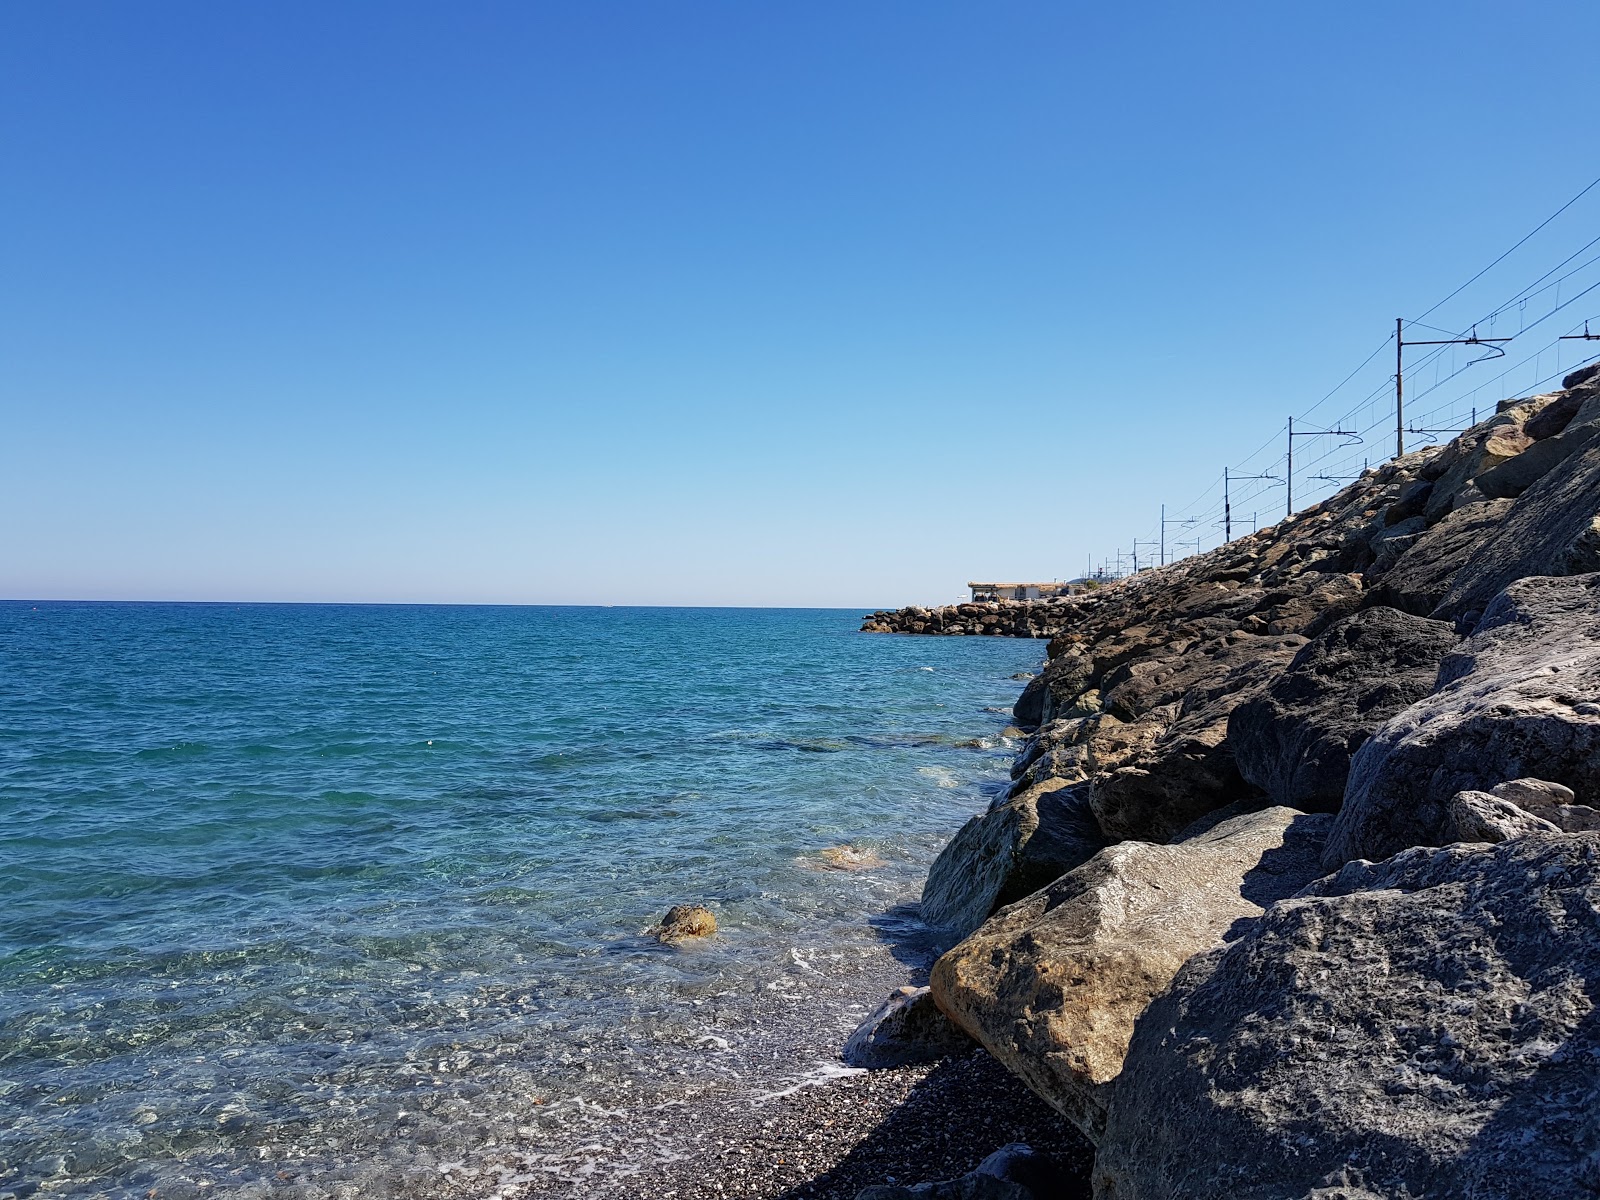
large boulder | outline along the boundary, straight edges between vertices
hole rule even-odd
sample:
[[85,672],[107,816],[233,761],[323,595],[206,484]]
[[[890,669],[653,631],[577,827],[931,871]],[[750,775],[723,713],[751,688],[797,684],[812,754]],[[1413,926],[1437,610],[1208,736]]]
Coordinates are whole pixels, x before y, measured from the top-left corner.
[[1392,553],[1381,553],[1371,572],[1365,605],[1392,607],[1424,617],[1432,613],[1449,591],[1458,572],[1487,535],[1502,522],[1515,503],[1507,498],[1456,510],[1425,532],[1408,535],[1412,540],[1401,546],[1378,548]]
[[1441,662],[1437,691],[1394,716],[1355,754],[1342,808],[1329,841],[1325,863],[1330,870],[1354,858],[1380,859],[1411,846],[1444,844],[1445,804],[1460,791],[1490,789],[1506,781],[1531,775],[1573,789],[1581,801],[1600,795],[1600,573],[1562,578],[1535,577],[1514,582],[1490,607],[1471,636]]
[[1239,940],[1194,958],[1137,1024],[1096,1160],[1098,1200],[1168,1200],[1175,1197],[1227,1197],[1233,1200],[1428,1198],[1432,1200],[1544,1200],[1600,1193],[1600,1015],[1600,834],[1526,836],[1500,845],[1409,851],[1383,863],[1356,863],[1268,910]]
[[1097,822],[1108,839],[1169,840],[1204,815],[1255,794],[1238,771],[1227,735],[1232,709],[1263,691],[1306,642],[1301,636],[1259,637],[1241,634],[1222,652],[1196,658],[1214,668],[1209,675],[1184,674],[1188,687],[1169,721],[1158,708],[1133,726],[1160,721],[1160,732],[1149,746],[1095,777],[1089,787],[1089,803]]
[[1218,941],[1279,897],[1291,894],[1317,875],[1317,858],[1329,818],[1279,807],[1226,816],[1167,846],[1128,841],[1112,846],[1044,889],[1001,911],[972,936],[937,960],[930,980],[936,1000],[949,1017],[1093,1140],[1105,1123],[1105,1089],[1118,1076],[1135,1020],[1190,956]]
[[1595,389],[1561,435],[1539,445],[1556,445],[1565,455],[1522,492],[1500,520],[1486,530],[1451,581],[1432,615],[1456,618],[1469,625],[1501,590],[1514,580],[1534,575],[1570,575],[1600,570],[1600,387]]
[[1265,791],[1276,802],[1309,811],[1338,811],[1353,754],[1380,724],[1432,691],[1440,659],[1458,642],[1452,625],[1382,607],[1363,610],[1336,622],[1298,652],[1285,671],[1259,695],[1234,707],[1228,722],[1228,739],[1242,778]]
[[965,823],[932,864],[922,893],[920,915],[927,926],[961,937],[978,928],[996,909],[1024,896],[1092,857],[1105,843],[1081,789],[1070,788],[1066,779],[1047,779]]

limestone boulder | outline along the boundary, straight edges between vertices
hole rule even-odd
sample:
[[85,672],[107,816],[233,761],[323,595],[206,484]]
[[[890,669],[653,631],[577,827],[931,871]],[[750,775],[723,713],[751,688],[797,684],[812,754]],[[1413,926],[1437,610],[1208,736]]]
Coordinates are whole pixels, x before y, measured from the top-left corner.
[[1439,662],[1458,640],[1451,624],[1380,607],[1366,609],[1339,620],[1299,651],[1287,667],[1260,694],[1237,705],[1228,719],[1228,739],[1241,776],[1277,802],[1309,811],[1338,811],[1353,755],[1379,725],[1432,691]]
[[1517,581],[1492,603],[1472,635],[1441,661],[1437,691],[1390,718],[1357,752],[1325,859],[1329,870],[1355,858],[1381,859],[1408,847],[1444,844],[1445,804],[1460,791],[1487,791],[1506,781],[1532,776],[1571,788],[1581,800],[1600,795],[1600,573],[1562,578],[1536,577]]
[[1600,1193],[1600,924],[1600,834],[1524,836],[1499,845],[1410,850],[1382,863],[1357,862],[1271,908],[1234,943],[1195,956],[1138,1021],[1095,1162],[1097,1200],[1169,1200],[1176,1197],[1227,1197],[1231,1200],[1426,1198],[1433,1200],[1544,1200]]
[[1106,844],[1081,789],[1071,788],[1065,779],[1048,779],[966,822],[933,862],[921,896],[920,915],[925,925],[960,938],[978,928],[996,909],[1030,893],[1092,857]]
[[948,1020],[933,1001],[929,987],[906,987],[896,990],[855,1030],[844,1046],[841,1057],[847,1065],[872,1070],[936,1061],[972,1049],[971,1039]]
[[930,981],[936,1001],[952,1020],[1093,1139],[1104,1127],[1107,1089],[1118,1076],[1135,1021],[1191,955],[1219,941],[1260,914],[1264,906],[1299,889],[1316,876],[1318,856],[1329,818],[1281,808],[1225,814],[1169,845],[1127,841],[1110,847],[1048,886],[1000,912],[936,963]]

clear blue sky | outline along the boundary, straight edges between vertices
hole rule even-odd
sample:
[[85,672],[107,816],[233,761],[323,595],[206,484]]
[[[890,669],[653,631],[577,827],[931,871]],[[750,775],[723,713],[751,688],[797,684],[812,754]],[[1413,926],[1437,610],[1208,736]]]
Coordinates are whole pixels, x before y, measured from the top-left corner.
[[[587,3],[6,3],[0,16],[0,597],[878,605],[951,598],[968,578],[1064,577],[1151,529],[1160,503],[1186,504],[1382,343],[1396,315],[1417,316],[1600,174],[1589,49],[1600,41],[1600,5],[1548,4]],[[1598,188],[1504,268],[1428,319],[1453,330],[1600,232]]]

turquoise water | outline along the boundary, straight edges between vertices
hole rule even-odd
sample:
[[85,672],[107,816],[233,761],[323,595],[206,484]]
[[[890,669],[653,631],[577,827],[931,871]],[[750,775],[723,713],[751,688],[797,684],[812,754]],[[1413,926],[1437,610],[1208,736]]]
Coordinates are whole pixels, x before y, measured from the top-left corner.
[[[1006,775],[1005,712],[1041,647],[1004,639],[927,639],[857,635],[855,611],[0,603],[0,1083],[0,1195],[183,1195],[590,1194],[675,1152],[658,1116],[695,1098],[759,1096],[806,1079],[879,987],[901,981],[918,950],[909,913],[931,855]],[[722,923],[716,939],[674,951],[643,932],[675,902],[705,902]],[[822,852],[852,846],[842,871]]]

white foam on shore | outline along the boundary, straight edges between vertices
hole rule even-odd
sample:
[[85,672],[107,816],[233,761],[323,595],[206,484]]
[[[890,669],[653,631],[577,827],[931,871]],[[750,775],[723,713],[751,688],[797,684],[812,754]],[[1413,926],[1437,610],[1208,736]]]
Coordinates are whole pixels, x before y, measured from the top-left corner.
[[788,1087],[777,1091],[757,1095],[753,1100],[756,1104],[793,1095],[806,1088],[827,1086],[842,1079],[867,1073],[864,1068],[849,1067],[837,1062],[822,1062]]

